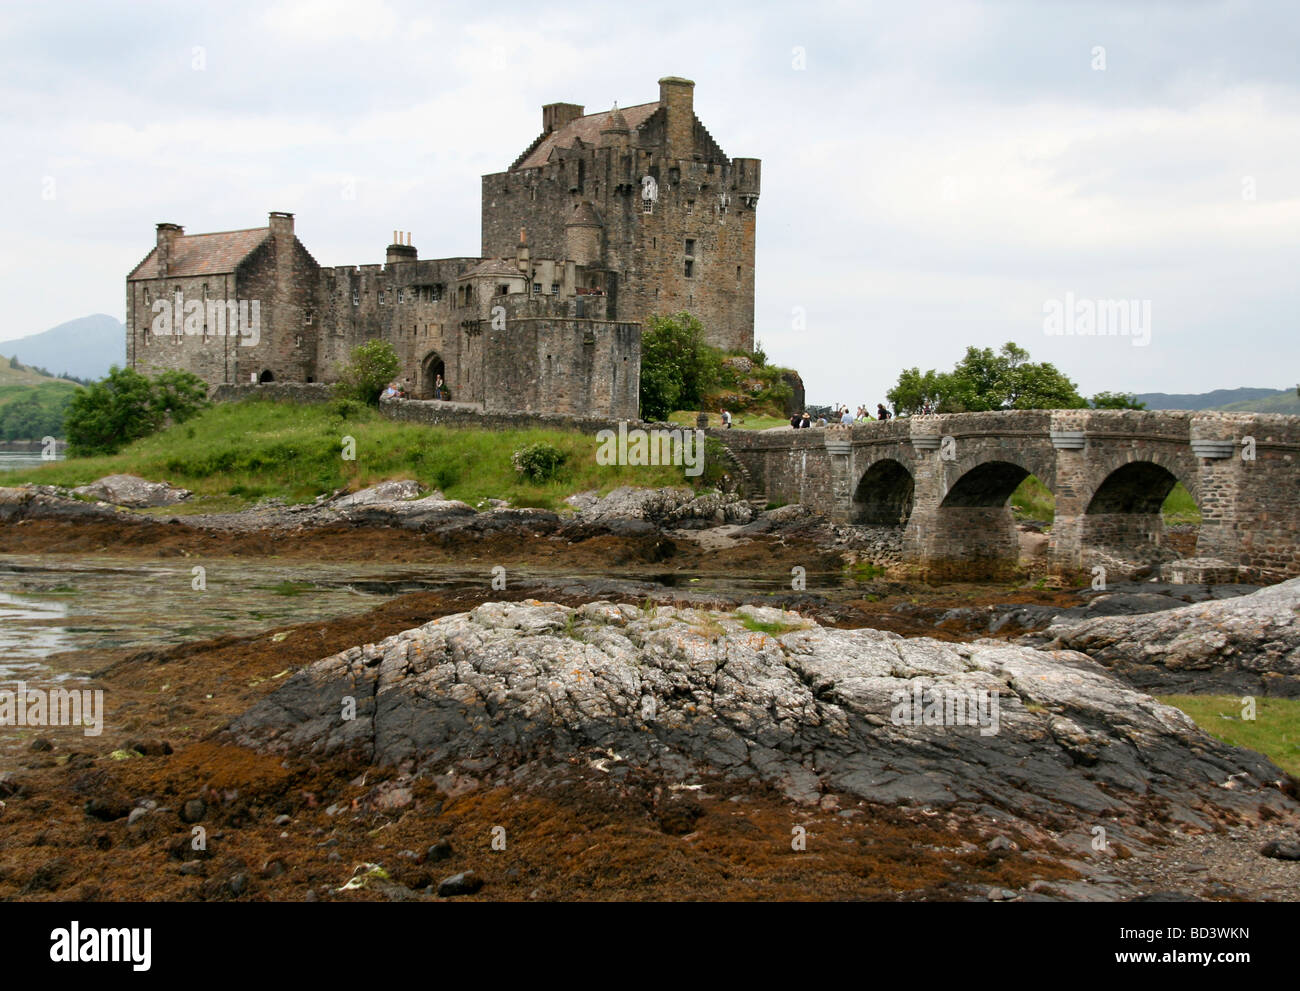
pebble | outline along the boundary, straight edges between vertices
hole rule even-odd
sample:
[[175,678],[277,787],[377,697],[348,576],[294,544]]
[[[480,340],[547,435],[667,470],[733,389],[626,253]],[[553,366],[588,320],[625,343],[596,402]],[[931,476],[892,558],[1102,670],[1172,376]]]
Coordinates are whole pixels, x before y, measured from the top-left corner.
[[482,888],[484,881],[471,871],[467,871],[456,874],[444,879],[438,886],[437,895],[441,897],[474,894]]

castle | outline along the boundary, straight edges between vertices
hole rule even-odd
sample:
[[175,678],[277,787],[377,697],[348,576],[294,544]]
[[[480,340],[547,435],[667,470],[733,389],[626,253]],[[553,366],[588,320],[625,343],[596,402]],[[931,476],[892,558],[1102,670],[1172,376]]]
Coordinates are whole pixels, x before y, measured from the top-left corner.
[[272,211],[267,227],[189,236],[176,224],[159,223],[155,247],[127,277],[127,364],[140,371],[190,370],[212,386],[252,382],[330,382],[356,346],[377,338],[392,342],[402,364],[398,378],[412,397],[431,398],[440,375],[452,400],[479,403],[485,410],[637,416],[641,323],[650,316],[686,310],[702,320],[710,345],[749,352],[753,347],[755,217],[760,181],[759,159],[728,158],[693,113],[693,81],[669,76],[659,81],[659,101],[587,115],[579,105],[558,103],[542,107],[542,131],[507,171],[482,177],[482,248],[479,257],[420,259],[408,233],[395,231],[383,265],[321,267],[295,235],[293,214]]

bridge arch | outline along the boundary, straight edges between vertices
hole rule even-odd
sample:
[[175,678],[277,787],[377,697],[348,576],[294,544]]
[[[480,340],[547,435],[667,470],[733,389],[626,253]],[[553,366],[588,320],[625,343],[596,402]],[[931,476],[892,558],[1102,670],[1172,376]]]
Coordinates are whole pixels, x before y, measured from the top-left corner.
[[904,526],[912,514],[915,495],[915,482],[912,472],[901,462],[892,458],[883,458],[872,463],[862,475],[854,489],[852,500],[851,522],[868,525]]
[[1026,478],[1033,474],[1046,484],[1055,479],[1050,465],[1034,470],[1034,458],[1026,459],[1027,463],[999,458],[991,451],[992,456],[976,456],[948,467],[943,474],[952,481],[939,489],[930,509],[913,514],[904,544],[916,548],[915,558],[922,562],[928,576],[951,579],[992,579],[1005,577],[1015,572],[1020,564],[1020,541],[1010,503],[1012,494]]
[[1005,505],[1021,482],[1032,473],[1029,469],[1017,463],[1008,461],[985,461],[963,472],[949,488],[940,505],[940,509],[951,508],[996,507]]
[[1167,498],[1180,480],[1197,501],[1198,479],[1175,460],[1154,454],[1108,466],[1097,472],[1098,481],[1089,496],[1081,518],[1079,540],[1085,566],[1090,568],[1100,565],[1111,571],[1118,570],[1120,577],[1139,577],[1168,560],[1196,556],[1192,548],[1177,549],[1171,546],[1165,526],[1162,509]]

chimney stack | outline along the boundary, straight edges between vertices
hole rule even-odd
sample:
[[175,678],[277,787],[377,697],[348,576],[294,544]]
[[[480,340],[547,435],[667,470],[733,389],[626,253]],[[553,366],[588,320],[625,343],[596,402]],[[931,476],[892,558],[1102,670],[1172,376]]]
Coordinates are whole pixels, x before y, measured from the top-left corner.
[[516,262],[518,270],[531,280],[530,269],[530,252],[526,242],[526,230],[521,227],[520,234],[520,241],[516,251]]
[[418,260],[418,250],[411,246],[411,233],[394,230],[392,243],[388,246],[386,254],[386,264],[392,264],[396,262],[414,261]]
[[172,223],[158,223],[156,227],[158,272],[158,277],[167,277],[170,273],[174,242],[176,238],[183,235],[183,227]]
[[574,119],[584,116],[584,107],[579,105],[564,103],[554,103],[543,106],[543,127],[544,133],[548,134],[558,130]]
[[681,160],[691,158],[694,150],[693,80],[670,76],[659,79],[660,93],[660,104],[665,108],[667,158]]
[[294,214],[286,212],[272,211],[269,215],[269,225],[272,236],[278,238],[282,237],[292,239],[294,232]]

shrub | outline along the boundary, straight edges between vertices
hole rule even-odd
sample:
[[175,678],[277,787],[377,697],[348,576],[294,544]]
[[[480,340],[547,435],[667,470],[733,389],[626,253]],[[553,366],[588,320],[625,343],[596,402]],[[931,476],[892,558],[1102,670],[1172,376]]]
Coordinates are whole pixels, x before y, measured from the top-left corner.
[[205,383],[195,375],[181,371],[166,371],[151,379],[131,369],[114,366],[104,379],[89,386],[77,389],[68,407],[65,424],[70,454],[77,456],[115,453],[128,443],[156,432],[169,422],[183,422],[208,405]]
[[538,442],[515,451],[512,457],[512,463],[516,471],[533,481],[541,482],[553,479],[565,461],[565,454],[553,445],[543,442]]
[[334,392],[339,399],[350,399],[372,406],[377,405],[381,394],[388,383],[395,378],[400,368],[400,363],[392,344],[385,340],[375,339],[353,349],[349,363],[341,368]]

